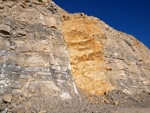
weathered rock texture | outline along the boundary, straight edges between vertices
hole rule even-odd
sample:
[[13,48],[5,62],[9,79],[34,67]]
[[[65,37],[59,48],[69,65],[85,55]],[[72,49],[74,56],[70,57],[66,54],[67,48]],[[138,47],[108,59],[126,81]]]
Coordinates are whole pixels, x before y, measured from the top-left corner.
[[103,22],[98,19],[93,17],[89,17],[83,14],[63,14],[62,17],[64,22],[62,28],[67,45],[68,45],[71,65],[73,74],[77,84],[77,86],[88,92],[92,94],[101,95],[110,90],[115,89],[119,89],[126,93],[131,94],[141,93],[142,91],[146,91],[150,92],[150,74],[149,76],[150,70],[150,52],[148,48],[142,43],[137,40],[132,36],[115,30],[107,25]]
[[[75,83],[70,68],[69,58],[68,56],[67,47],[64,41],[62,32],[60,28],[62,24],[60,14],[56,5],[52,1],[48,4],[37,2],[39,1],[30,1],[30,2],[22,0],[23,1],[15,1],[9,2],[11,1],[2,2],[0,12],[1,10],[0,21],[0,73],[1,71],[0,78],[0,94],[2,95],[6,93],[15,94],[20,93],[26,97],[30,97],[36,95],[44,96],[46,100],[48,98],[54,98],[49,100],[53,101],[71,99],[78,94]],[[28,104],[27,107],[34,103],[31,102],[31,104]]]
[[77,14],[72,14],[74,15],[68,15],[66,18],[64,14],[62,17],[64,18],[63,26],[62,27],[65,39],[69,49],[70,61],[72,69],[72,72],[74,76],[77,86],[88,92],[92,94],[101,95],[110,90],[114,89],[111,85],[111,84],[107,82],[105,77],[106,73],[103,71],[108,68],[107,67],[103,57],[104,52],[103,49],[103,45],[102,41],[105,41],[106,36],[105,35],[105,34],[101,32],[100,28],[97,24],[95,19],[95,21],[82,14],[81,15]]
[[116,89],[119,89],[126,93],[133,95],[138,93],[139,94],[143,91],[150,92],[150,51],[144,44],[140,42],[131,35],[126,34],[122,32],[119,32],[110,27],[103,22],[100,22],[99,24],[100,28],[105,34],[107,38],[105,43],[104,44],[104,58],[108,67],[109,67],[109,70],[105,70],[107,71],[106,77]]
[[[67,112],[65,113],[74,112],[98,112],[100,111],[105,112],[110,111],[110,109],[117,105],[129,107],[130,106],[141,106],[139,105],[147,106],[150,99],[150,52],[148,48],[138,41],[132,36],[115,30],[103,22],[98,19],[93,17],[89,17],[82,13],[80,14],[69,14],[59,7],[53,2],[50,0],[43,0],[43,2],[39,2],[38,0],[0,0],[0,109],[3,113],[10,112],[24,112],[28,113],[33,112],[42,112],[40,113],[49,112]],[[102,103],[108,104],[110,105],[101,105]]]

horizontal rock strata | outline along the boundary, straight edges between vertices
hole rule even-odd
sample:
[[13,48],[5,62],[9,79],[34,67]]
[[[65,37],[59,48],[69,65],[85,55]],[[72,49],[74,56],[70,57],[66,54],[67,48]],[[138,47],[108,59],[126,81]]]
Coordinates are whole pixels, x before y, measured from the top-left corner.
[[150,98],[150,50],[142,43],[132,36],[121,32],[117,31],[100,20],[94,17],[86,15],[82,13],[70,14],[65,11],[58,6],[51,0],[0,0],[0,112],[5,113],[23,113],[21,112],[30,113],[34,112],[37,113],[84,113],[100,112],[111,112],[112,109],[116,109],[117,106],[122,107],[140,106],[144,107],[149,106]]
[[[18,93],[24,96],[29,98],[33,96],[40,96],[41,99],[45,99],[59,101],[69,100],[73,98],[78,95],[78,91],[77,91],[75,82],[70,69],[69,56],[68,57],[67,47],[64,41],[62,32],[60,31],[61,21],[60,15],[57,7],[52,1],[47,5],[43,3],[36,1],[30,1],[30,2],[22,0],[23,1],[5,2],[1,3],[5,7],[1,9],[0,22],[0,81],[0,95],[7,94],[17,95]],[[28,108],[30,105],[27,105]]]

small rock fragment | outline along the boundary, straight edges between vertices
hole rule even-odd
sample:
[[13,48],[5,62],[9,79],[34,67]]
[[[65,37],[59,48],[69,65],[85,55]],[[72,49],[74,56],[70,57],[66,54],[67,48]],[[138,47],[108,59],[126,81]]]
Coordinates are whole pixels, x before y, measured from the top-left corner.
[[6,107],[9,109],[13,108],[13,107],[11,104]]
[[6,54],[7,50],[1,50],[0,52],[0,56],[4,56]]
[[11,108],[13,109],[8,110],[13,113],[17,113],[18,109],[16,108]]
[[16,46],[10,46],[10,50],[15,50],[16,48]]
[[[0,5],[0,9],[4,9],[4,6],[2,5]],[[0,0],[0,4],[1,2],[1,0]]]
[[15,103],[14,103],[11,104],[15,109],[16,105]]
[[25,46],[19,46],[21,47],[17,47],[17,51],[20,52],[30,52],[31,50],[29,47]]
[[5,95],[4,95],[2,100],[4,101],[2,102],[11,103],[12,95],[7,94]]
[[1,104],[0,109],[0,111],[2,111],[8,106],[5,104]]
[[115,101],[115,105],[119,105],[121,104],[117,101]]
[[13,34],[16,34],[17,37],[26,36],[26,32],[22,30],[18,30]]
[[2,113],[7,113],[8,109],[9,108],[5,108],[3,112],[2,110]]
[[0,24],[0,33],[1,33],[5,35],[10,35],[11,34],[11,30],[10,26],[4,25],[5,24]]

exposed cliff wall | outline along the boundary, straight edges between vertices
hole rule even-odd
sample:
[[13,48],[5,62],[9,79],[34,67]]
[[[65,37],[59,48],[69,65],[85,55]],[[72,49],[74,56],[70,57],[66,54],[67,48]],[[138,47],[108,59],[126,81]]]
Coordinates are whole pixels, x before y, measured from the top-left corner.
[[132,36],[115,30],[107,25],[103,22],[98,19],[93,17],[89,17],[81,13],[82,14],[62,14],[63,22],[62,28],[64,35],[65,39],[69,49],[70,61],[72,68],[72,72],[76,81],[77,86],[90,93],[93,94],[101,95],[110,90],[115,89],[119,89],[126,93],[131,94],[141,93],[143,91],[150,91],[150,74],[149,76],[150,70],[150,53],[149,49],[136,39]]
[[108,78],[112,81],[114,80],[118,83],[114,86],[118,89],[120,89],[124,92],[132,95],[137,93],[139,94],[143,91],[145,91],[150,92],[150,51],[143,43],[138,41],[136,38],[131,35],[126,34],[122,32],[117,31],[107,25],[103,22],[100,22],[99,24],[100,28],[105,34],[107,38],[105,43],[104,44],[104,58],[106,61],[107,66],[111,67],[107,74]]
[[[32,108],[41,102],[43,103],[39,106],[40,110],[44,104],[44,108],[48,107],[49,103],[53,105],[59,102],[64,100],[71,99],[78,95],[78,92],[76,88],[75,82],[70,69],[69,57],[68,54],[67,47],[64,41],[62,32],[60,28],[62,24],[60,14],[56,5],[52,2],[47,4],[36,1],[30,1],[30,2],[22,0],[23,1],[5,1],[0,4],[0,12],[1,10],[0,19],[0,79],[0,95],[9,94],[14,95],[12,100],[15,104],[19,104],[22,100],[21,101],[22,96],[17,95],[23,95],[24,100],[29,101],[24,98],[29,98],[34,96],[34,98],[40,98],[33,100],[26,105],[26,103],[21,104],[21,107],[18,107],[18,111],[22,107],[29,108],[32,104]],[[18,103],[16,102],[19,97]]]
[[38,2],[38,0],[0,0],[0,111],[7,112],[42,112],[40,113],[49,112],[81,112],[81,113],[85,112],[102,111],[102,108],[106,113],[106,108],[116,107],[116,105],[125,106],[137,106],[141,105],[146,106],[149,104],[142,104],[145,102],[149,103],[150,83],[150,50],[140,42],[130,35],[117,31],[98,19],[94,17],[83,14],[69,14],[50,0],[43,0],[43,2]]

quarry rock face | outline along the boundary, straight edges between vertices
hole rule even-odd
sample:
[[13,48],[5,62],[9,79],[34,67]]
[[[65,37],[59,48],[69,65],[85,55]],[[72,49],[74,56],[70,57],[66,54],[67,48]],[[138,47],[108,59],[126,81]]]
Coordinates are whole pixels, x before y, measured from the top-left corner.
[[72,72],[73,74],[78,87],[92,94],[101,95],[110,90],[114,89],[111,85],[111,84],[106,81],[105,76],[105,71],[104,73],[103,69],[107,68],[106,64],[103,57],[103,45],[101,41],[100,40],[104,41],[106,37],[104,33],[102,33],[99,27],[96,22],[97,21],[92,20],[87,17],[83,15],[83,17],[77,14],[73,14],[75,15],[69,15],[67,20],[66,21],[64,16],[64,20],[63,25],[62,27],[65,39],[69,49],[70,63],[72,68]]
[[71,14],[65,15],[64,13],[63,18],[63,24],[62,28],[64,35],[65,39],[69,49],[70,61],[72,68],[72,72],[74,76],[77,86],[83,89],[92,94],[101,95],[110,90],[117,89],[121,89],[124,93],[133,94],[140,93],[144,91],[150,92],[150,75],[149,77],[150,69],[150,52],[148,48],[142,43],[137,40],[132,36],[115,30],[107,25],[103,22],[98,19],[93,17],[89,17],[83,14]]
[[[13,113],[16,112],[24,112],[28,113],[33,112],[38,112],[42,113],[49,112],[55,113],[70,112],[96,112],[101,111],[108,112],[115,106],[141,106],[139,105],[147,106],[150,99],[150,50],[135,38],[133,36],[117,31],[100,20],[94,17],[86,15],[82,13],[76,14],[69,14],[58,6],[51,0],[43,0],[43,2],[39,2],[38,0],[0,0],[0,111]],[[110,106],[110,109],[104,109]]]
[[109,70],[105,70],[107,71],[106,77],[111,83],[115,88],[122,90],[122,91],[131,95],[139,93],[137,94],[139,94],[143,92],[143,91],[150,92],[150,55],[150,51],[143,43],[139,42],[136,38],[131,35],[126,34],[122,32],[119,32],[106,25],[105,26],[103,22],[100,23],[100,28],[106,35],[107,39],[105,43],[104,44],[104,58],[108,67],[109,67]]
[[[60,28],[61,24],[62,24],[61,20],[60,15],[55,4],[52,2],[45,6],[45,4],[37,1],[29,1],[31,2],[23,1],[13,1],[15,2],[6,1],[1,4],[5,8],[1,9],[0,24],[0,69],[1,72],[0,77],[0,95],[7,94],[11,94],[17,97],[11,100],[17,104],[16,99],[23,97],[17,94],[21,94],[25,97],[39,96],[43,97],[42,99],[48,100],[48,98],[54,98],[49,100],[53,101],[62,100],[66,100],[71,99],[77,95],[78,95],[78,91],[77,91],[74,79],[72,75],[71,70],[67,48],[63,38],[63,34]],[[32,105],[32,101],[31,104],[27,104],[28,107]]]

